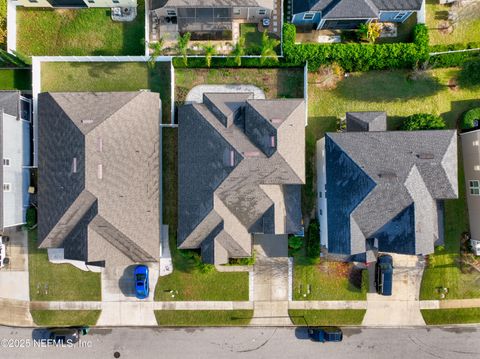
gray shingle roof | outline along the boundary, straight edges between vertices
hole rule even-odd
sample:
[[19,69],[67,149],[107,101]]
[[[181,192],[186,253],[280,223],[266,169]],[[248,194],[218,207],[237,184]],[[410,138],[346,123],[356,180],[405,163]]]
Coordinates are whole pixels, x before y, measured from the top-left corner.
[[[249,94],[206,94],[206,104],[188,104],[179,108],[179,217],[178,240],[180,248],[202,248],[204,260],[211,261],[225,256],[215,254],[215,249],[226,250],[231,257],[251,256],[251,230],[256,229],[265,230],[267,223],[273,221],[271,210],[277,201],[289,201],[284,230],[297,230],[300,223],[300,186],[305,180],[304,154],[305,132],[304,114],[305,104],[303,100],[251,100]],[[266,194],[261,185],[278,185],[281,190],[279,195]],[[243,115],[233,121],[225,121],[224,115],[230,116],[231,112]],[[271,142],[269,133],[276,138],[273,152],[265,145]],[[243,128],[264,128],[254,134]],[[289,146],[282,146],[287,141]],[[268,138],[264,144],[263,137]]]
[[329,19],[378,18],[380,11],[401,10],[420,10],[423,0],[293,0],[293,13],[295,14],[308,11],[321,12],[324,19]]
[[[455,130],[444,130],[440,131],[404,131],[328,133],[327,136],[342,149],[345,154],[358,165],[361,169],[375,184],[373,188],[354,210],[350,215],[353,222],[351,241],[361,241],[372,236],[409,206],[413,203],[423,206],[421,213],[416,214],[416,226],[427,225],[421,221],[421,217],[428,218],[436,218],[436,200],[458,198],[457,159],[457,135]],[[417,249],[421,246],[426,249],[426,244],[417,239]],[[363,243],[352,243],[350,247],[359,249]],[[356,228],[362,235],[353,233]],[[423,232],[417,228],[417,232]],[[433,248],[433,242],[429,245]]]
[[[105,252],[107,263],[128,257],[131,262],[154,261],[159,255],[160,226],[159,221],[159,94],[147,92],[123,93],[44,93],[39,95],[39,247],[64,247],[67,258],[89,261],[89,252],[98,261],[93,247],[98,246],[99,252],[111,247],[116,249]],[[88,234],[94,231],[99,235],[90,242]],[[106,243],[101,244],[99,237]]]
[[387,117],[385,112],[346,112],[346,128],[348,132],[365,131],[387,131]]

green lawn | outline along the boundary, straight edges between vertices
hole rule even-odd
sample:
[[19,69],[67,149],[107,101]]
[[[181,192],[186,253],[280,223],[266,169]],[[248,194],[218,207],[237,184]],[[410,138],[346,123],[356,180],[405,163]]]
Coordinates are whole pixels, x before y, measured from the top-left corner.
[[31,313],[33,319],[36,324],[42,326],[94,326],[102,312],[98,310],[32,310]]
[[28,69],[23,70],[15,69],[0,69],[0,90],[12,90],[16,89],[21,90],[31,90],[31,71]]
[[208,69],[197,69],[175,68],[175,99],[177,103],[182,103],[185,99],[190,89],[197,85],[204,84],[249,84],[257,86],[263,90],[267,98],[303,98],[303,68],[281,68],[275,69],[257,68],[230,68]]
[[450,7],[449,5],[440,5],[437,0],[427,0],[426,8],[427,16],[427,26],[430,31],[430,45],[459,43],[480,42],[480,18],[475,19],[477,20],[463,21],[459,22],[452,33],[448,34],[439,30],[441,24],[446,21]]
[[30,289],[30,299],[33,301],[97,301],[101,300],[101,282],[99,273],[88,272],[80,270],[69,264],[54,264],[48,261],[47,249],[37,249],[37,230],[29,231],[29,257],[28,257]]
[[[296,257],[293,274],[293,290],[294,300],[366,300],[366,294],[368,290],[368,271],[354,268],[352,263],[331,262],[323,261],[317,264],[299,264]],[[310,294],[308,291],[309,286],[310,284]]]
[[[213,271],[206,273],[202,273],[194,260],[183,256],[176,248],[177,206],[177,130],[164,128],[163,133],[163,192],[164,196],[163,221],[169,225],[170,247],[172,254],[174,270],[172,274],[159,278],[155,291],[155,300],[163,301],[170,300],[213,300],[226,301],[233,300],[248,301],[248,272],[229,273]],[[174,290],[175,298],[169,291]]]
[[170,63],[157,63],[155,69],[150,69],[146,63],[135,62],[119,63],[82,63],[50,62],[48,63],[42,63],[41,74],[41,91],[45,92],[76,91],[135,91],[143,89],[149,89],[159,93],[162,100],[162,104],[163,122],[170,122],[170,105],[171,101],[170,80]]
[[289,310],[289,315],[293,324],[301,326],[333,326],[356,325],[361,325],[366,310],[354,310],[349,309],[345,310]]
[[163,326],[239,326],[248,325],[253,315],[253,310],[201,310],[197,311],[183,310],[156,310],[155,313],[158,325]]
[[421,310],[422,315],[427,325],[457,324],[480,323],[480,308],[458,308],[454,309],[443,309]]
[[138,0],[138,15],[133,22],[125,23],[112,21],[110,17],[111,12],[110,8],[70,9],[55,9],[17,7],[17,50],[26,55],[64,55],[68,56],[95,55],[144,55],[144,46],[143,42],[145,38],[144,27],[145,17],[144,0]]
[[254,23],[243,23],[245,24],[240,24],[240,35],[244,37],[245,39],[245,45],[247,48],[256,47],[260,47],[262,42],[262,32],[258,31],[258,24]]

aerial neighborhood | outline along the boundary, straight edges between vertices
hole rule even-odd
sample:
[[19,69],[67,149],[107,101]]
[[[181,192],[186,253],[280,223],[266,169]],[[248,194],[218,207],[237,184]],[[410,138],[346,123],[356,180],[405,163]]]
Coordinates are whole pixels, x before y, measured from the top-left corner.
[[301,327],[313,342],[353,340],[341,332],[350,326],[403,328],[473,324],[480,323],[480,8],[477,0],[0,0],[0,151],[2,155],[0,209],[0,325],[45,329],[51,343],[95,338],[90,327]]

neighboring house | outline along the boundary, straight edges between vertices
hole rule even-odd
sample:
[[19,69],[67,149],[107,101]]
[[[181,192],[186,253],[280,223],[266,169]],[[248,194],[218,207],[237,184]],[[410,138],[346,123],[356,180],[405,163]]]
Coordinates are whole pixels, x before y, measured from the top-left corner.
[[41,7],[64,8],[103,8],[126,7],[137,7],[137,0],[8,0],[15,4],[27,7]]
[[338,254],[357,260],[367,260],[374,251],[416,255],[433,253],[435,244],[443,241],[443,200],[458,198],[457,167],[457,134],[455,130],[419,131],[386,131],[386,114],[379,112],[347,112],[347,133],[329,133],[317,143],[318,189],[318,212],[321,230],[321,244],[327,248],[329,253]]
[[137,92],[94,93],[40,93],[38,100],[39,149],[38,182],[38,243],[40,248],[49,248],[49,257],[100,267],[159,261],[160,251],[160,197],[159,193],[160,173],[159,142],[160,102],[158,93],[141,91]]
[[0,168],[0,178],[4,189],[0,193],[0,232],[7,228],[24,224],[26,220],[26,211],[29,205],[30,168],[32,164],[31,143],[31,100],[21,95],[20,91],[0,91],[0,148],[3,164]]
[[274,7],[274,0],[162,0],[151,0],[151,8],[159,22],[165,28],[164,32],[184,34],[190,32],[193,40],[211,39],[214,40],[232,40],[232,29],[234,21],[253,23],[259,23],[265,18],[271,18]]
[[401,23],[407,20],[412,14],[417,13],[417,21],[423,24],[425,16],[425,0],[292,0],[292,23],[307,30],[332,29],[357,29],[360,24],[370,22],[376,20],[382,22],[396,22]]
[[480,130],[476,129],[461,134],[461,141],[466,187],[466,194],[468,207],[471,241],[472,249],[476,255],[480,255],[480,223],[479,219],[480,209]]
[[179,126],[178,149],[179,177],[178,200],[179,206],[178,247],[182,249],[201,249],[202,260],[207,263],[221,264],[227,263],[229,258],[248,257],[252,255],[252,235],[257,234],[283,235],[298,232],[301,225],[301,187],[305,182],[305,100],[299,99],[255,100],[250,93],[213,93],[203,95],[203,104],[193,103],[179,108]]

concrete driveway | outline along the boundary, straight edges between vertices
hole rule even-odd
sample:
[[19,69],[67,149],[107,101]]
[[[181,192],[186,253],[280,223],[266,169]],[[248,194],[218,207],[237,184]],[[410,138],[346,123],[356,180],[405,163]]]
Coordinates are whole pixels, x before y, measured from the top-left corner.
[[394,267],[392,296],[384,296],[377,294],[371,286],[371,292],[367,294],[367,311],[362,324],[368,326],[402,326],[425,325],[423,318],[420,311],[419,296],[420,288],[424,267],[424,261],[419,259],[417,256],[400,255],[392,254]]

